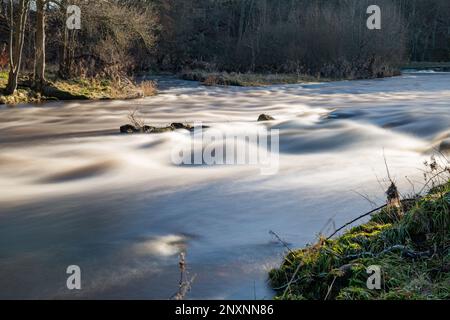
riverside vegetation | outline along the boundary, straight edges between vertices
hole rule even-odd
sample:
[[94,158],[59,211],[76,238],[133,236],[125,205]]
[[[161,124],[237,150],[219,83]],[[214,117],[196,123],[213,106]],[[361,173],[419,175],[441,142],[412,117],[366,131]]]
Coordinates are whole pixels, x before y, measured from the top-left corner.
[[[387,77],[399,74],[400,67],[409,61],[430,61],[441,62],[450,60],[448,34],[450,3],[446,0],[380,0],[376,3],[382,8],[382,29],[373,31],[366,28],[368,3],[360,0],[347,0],[338,2],[301,0],[295,1],[244,0],[224,1],[196,0],[120,0],[104,1],[0,0],[0,70],[8,70],[7,82],[1,84],[3,93],[0,102],[9,104],[39,101],[43,99],[77,99],[130,98],[138,96],[135,86],[127,80],[138,74],[154,72],[181,73],[183,78],[199,80],[206,85],[228,85],[251,86],[345,79],[361,79]],[[78,6],[80,13],[79,20],[80,29],[69,29],[67,22],[71,4]],[[53,78],[47,74],[50,67],[55,70]],[[146,84],[145,88],[155,91]]]
[[52,100],[90,100],[133,99],[157,95],[157,84],[153,81],[144,81],[137,84],[127,78],[116,80],[105,78],[76,78],[65,80],[59,79],[55,77],[48,77],[53,80],[47,81],[45,86],[40,90],[36,90],[33,86],[31,80],[26,76],[19,78],[18,88],[14,94],[9,95],[4,93],[4,89],[7,85],[8,75],[6,72],[0,72],[0,104],[7,104],[12,105],[22,103],[37,103]]
[[[321,238],[318,243],[289,253],[281,267],[270,272],[271,285],[278,291],[276,299],[351,300],[380,300],[405,299],[409,300],[440,299],[450,299],[450,178],[446,182],[431,189],[427,195],[399,202],[399,206],[386,206],[376,212],[367,223],[353,228],[338,238]],[[367,267],[376,265],[381,267],[383,281],[381,290],[369,290],[367,286]],[[439,170],[435,161],[430,165],[432,178],[427,184],[434,183],[436,177],[450,173],[448,166]]]
[[242,87],[263,86],[278,84],[293,84],[309,82],[315,82],[319,81],[324,82],[338,79],[332,79],[316,77],[305,75],[289,73],[279,74],[278,73],[272,74],[257,73],[215,72],[211,72],[199,69],[194,70],[186,70],[180,73],[180,78],[186,80],[197,81],[206,86],[238,86]]

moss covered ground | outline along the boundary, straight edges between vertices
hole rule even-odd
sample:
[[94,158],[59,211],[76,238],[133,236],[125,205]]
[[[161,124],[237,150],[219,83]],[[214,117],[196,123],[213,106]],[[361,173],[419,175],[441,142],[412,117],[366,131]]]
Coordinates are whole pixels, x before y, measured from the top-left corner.
[[[276,299],[313,300],[393,300],[397,299],[408,300],[450,299],[450,182],[445,185],[434,188],[426,197],[403,203],[403,209],[385,208],[373,216],[369,222],[354,228],[336,239],[322,239],[316,244],[300,250],[290,252],[280,268],[270,271],[271,286],[278,292]],[[369,275],[366,269],[370,266],[380,266],[382,273],[382,290],[369,290],[367,284]]]

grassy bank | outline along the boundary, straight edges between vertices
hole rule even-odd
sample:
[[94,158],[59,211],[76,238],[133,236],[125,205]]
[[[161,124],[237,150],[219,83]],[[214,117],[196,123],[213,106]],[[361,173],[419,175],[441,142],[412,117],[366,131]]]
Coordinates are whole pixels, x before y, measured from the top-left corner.
[[294,74],[268,74],[246,73],[211,72],[200,70],[194,70],[190,71],[186,71],[180,74],[180,77],[185,80],[198,81],[204,85],[209,86],[215,86],[219,85],[228,86],[239,86],[243,87],[254,86],[263,86],[281,84],[293,84],[323,81],[321,82],[330,81],[332,79],[319,78],[310,76]]
[[132,99],[155,95],[157,91],[155,82],[148,81],[136,84],[127,79],[120,81],[113,81],[109,79],[89,78],[83,78],[64,80],[49,76],[49,81],[41,93],[36,92],[32,87],[28,77],[23,77],[20,79],[18,89],[14,95],[5,95],[3,91],[7,84],[8,76],[7,72],[0,72],[0,104],[9,104],[13,105],[21,103],[36,103],[51,100],[100,100],[123,99]]
[[[270,272],[271,285],[278,291],[277,299],[347,300],[434,299],[450,299],[450,182],[443,186],[435,188],[424,198],[403,203],[403,210],[385,208],[371,217],[370,222],[355,228],[335,239],[330,240],[322,239],[315,245],[289,253],[281,267]],[[368,290],[367,285],[367,270],[368,266],[381,266],[383,283],[381,290]]]
[[338,76],[329,78],[318,75],[316,76],[304,74],[290,73],[258,73],[216,72],[200,69],[190,70],[186,70],[179,74],[180,79],[194,81],[198,81],[202,84],[208,86],[239,86],[244,87],[263,86],[283,84],[292,84],[318,82],[326,82],[344,80],[352,80],[378,78],[396,76],[401,74],[400,69],[386,69],[379,73],[368,73],[364,76],[358,75],[349,71],[348,76]]

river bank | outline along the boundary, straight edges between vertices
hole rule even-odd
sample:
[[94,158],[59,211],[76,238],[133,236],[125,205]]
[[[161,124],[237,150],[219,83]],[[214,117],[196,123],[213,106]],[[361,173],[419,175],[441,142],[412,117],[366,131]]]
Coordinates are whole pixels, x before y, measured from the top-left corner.
[[[289,253],[281,267],[270,272],[271,285],[278,291],[276,299],[312,300],[405,300],[450,299],[450,181],[442,186],[433,188],[428,195],[416,200],[403,201],[401,206],[387,206],[374,213],[369,222],[353,228],[335,239],[323,238],[316,244]],[[374,270],[367,272],[373,265],[381,272],[379,288],[369,288],[367,282],[369,276]]]
[[[8,73],[4,71],[0,73],[0,104],[16,105],[20,103],[38,103],[55,100],[67,101],[74,100],[128,100],[157,95],[157,82],[151,81],[138,82],[125,78],[118,80],[113,80],[105,78],[78,78],[63,80],[53,74],[48,76],[49,80],[41,93],[33,89],[29,76],[25,76],[20,79],[18,89],[14,95],[5,95],[2,91],[7,85]],[[314,76],[305,74],[287,73],[255,73],[221,72],[197,69],[193,70],[186,70],[176,75],[179,79],[198,82],[205,86],[261,87],[275,85],[291,84],[322,83],[345,80],[356,80],[391,77],[401,75],[400,69],[389,70],[378,74],[368,74],[363,78],[350,76],[339,78],[329,78],[318,75]],[[148,74],[140,74],[139,78],[149,78]]]
[[48,82],[40,93],[33,88],[29,76],[25,76],[20,79],[18,88],[15,94],[11,95],[5,95],[2,90],[6,87],[8,79],[8,72],[0,72],[0,105],[5,104],[12,105],[30,103],[38,103],[57,100],[63,101],[78,100],[123,100],[134,99],[156,95],[157,91],[156,83],[149,81],[145,81],[137,83],[127,78],[115,80],[104,78],[77,78],[65,80],[60,79],[55,76],[50,76]]
[[181,72],[178,76],[184,80],[197,81],[206,86],[225,86],[248,87],[254,87],[275,85],[290,84],[312,83],[348,80],[357,80],[379,78],[384,78],[401,75],[400,70],[391,70],[376,74],[368,73],[363,77],[361,76],[353,76],[349,75],[344,77],[335,77],[333,78],[319,75],[311,75],[299,73],[254,73],[226,72],[211,71],[199,69],[194,70],[188,70]]

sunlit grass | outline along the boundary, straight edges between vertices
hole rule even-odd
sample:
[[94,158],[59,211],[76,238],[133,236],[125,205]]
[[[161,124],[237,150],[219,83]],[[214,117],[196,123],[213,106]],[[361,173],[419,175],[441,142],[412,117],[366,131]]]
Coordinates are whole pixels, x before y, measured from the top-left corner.
[[[29,87],[21,85],[15,94],[8,96],[2,95],[1,91],[7,86],[8,72],[0,72],[0,104],[13,104],[35,102],[46,100],[96,100],[119,99],[130,99],[139,98],[145,96],[152,96],[158,94],[155,82],[145,82],[142,86],[138,86],[129,81],[124,81],[101,78],[77,78],[66,80],[59,79],[53,74],[48,75],[49,82],[42,95],[36,92]],[[22,80],[28,80],[29,76],[25,76]]]
[[2,84],[4,83],[5,85],[8,78],[8,72],[6,71],[0,71],[0,83]]
[[[412,205],[401,219],[389,209],[385,209],[373,217],[371,221],[361,226],[352,229],[337,239],[329,240],[322,240],[317,244],[289,254],[280,268],[270,271],[271,285],[279,290],[278,299],[307,299],[322,300],[326,297],[333,299],[359,300],[364,299],[450,299],[450,182],[444,186],[433,189],[430,194]],[[371,265],[380,266],[383,273],[383,290],[368,290],[366,283],[368,276],[366,270]],[[286,286],[289,280],[295,278],[291,286]]]

